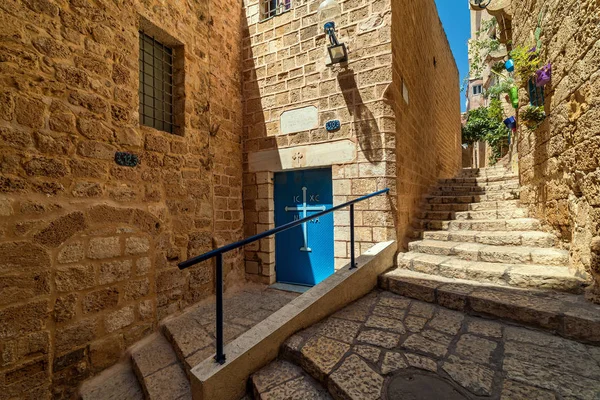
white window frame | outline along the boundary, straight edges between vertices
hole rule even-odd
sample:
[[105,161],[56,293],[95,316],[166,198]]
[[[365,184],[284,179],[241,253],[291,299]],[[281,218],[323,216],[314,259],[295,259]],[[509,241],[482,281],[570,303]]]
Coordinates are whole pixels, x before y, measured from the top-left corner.
[[[262,22],[282,14],[291,10],[293,6],[293,0],[260,0],[260,17],[259,21]],[[275,9],[270,9],[273,4],[275,5]]]

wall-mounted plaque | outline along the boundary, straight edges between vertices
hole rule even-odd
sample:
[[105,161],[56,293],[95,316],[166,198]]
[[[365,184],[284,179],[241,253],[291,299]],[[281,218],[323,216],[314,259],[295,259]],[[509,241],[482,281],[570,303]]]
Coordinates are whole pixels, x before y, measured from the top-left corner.
[[115,155],[115,162],[119,165],[123,166],[134,167],[138,165],[139,161],[139,159],[137,155],[131,153],[123,152],[116,152]]
[[325,127],[328,132],[339,130],[341,125],[339,120],[330,120],[326,122]]
[[309,106],[282,112],[280,120],[280,126],[281,134],[287,134],[304,131],[317,128],[319,120],[318,115],[318,109],[314,106]]

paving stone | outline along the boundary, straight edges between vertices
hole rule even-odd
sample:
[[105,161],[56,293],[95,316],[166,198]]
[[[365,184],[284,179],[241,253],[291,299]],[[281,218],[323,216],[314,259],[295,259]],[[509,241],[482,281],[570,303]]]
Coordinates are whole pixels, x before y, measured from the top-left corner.
[[152,400],[167,400],[192,399],[190,385],[187,376],[180,364],[174,364],[170,366],[159,370],[151,375],[144,378],[144,387],[148,398]]
[[379,330],[371,329],[369,330],[365,330],[360,333],[357,339],[359,343],[360,342],[370,344],[375,346],[382,347],[390,349],[396,347],[398,344],[400,337],[398,334],[383,331]]
[[358,354],[365,359],[377,365],[381,352],[381,350],[375,347],[367,345],[356,345],[353,347],[353,351]]
[[384,381],[385,380],[356,355],[350,355],[335,372],[331,374],[328,387],[331,393],[337,398],[354,399],[359,400],[380,399]]
[[493,370],[479,365],[469,361],[463,360],[456,356],[450,356],[446,362],[442,365],[442,369],[448,373],[452,379],[460,385],[474,394],[488,396],[492,394],[492,387],[494,374]]
[[501,396],[501,400],[514,400],[518,399],[529,400],[556,400],[556,396],[552,392],[529,385],[510,380],[504,380]]
[[114,400],[124,399],[131,400],[144,400],[143,391],[130,365],[126,364],[113,368],[102,376],[88,382],[81,388],[80,395],[82,400],[105,400],[109,399]]
[[214,339],[207,333],[202,325],[194,318],[184,315],[174,320],[170,321],[164,324],[164,330],[166,335],[179,355],[181,360],[186,358],[195,352],[212,344]]
[[422,302],[413,302],[409,310],[409,314],[412,315],[417,316],[428,319],[432,317],[436,308],[430,304]]
[[315,383],[305,376],[303,376],[298,378],[288,381],[274,388],[270,391],[259,395],[257,399],[264,400],[327,400],[332,398],[321,388],[317,388]]
[[467,330],[472,333],[483,336],[498,338],[502,338],[502,325],[496,322],[483,320],[479,319],[470,319],[467,324]]
[[402,353],[394,352],[386,352],[382,364],[381,370],[382,374],[386,375],[393,372],[409,367]]
[[482,364],[488,364],[491,362],[492,354],[497,347],[497,343],[493,341],[468,334],[463,334],[460,338],[456,345],[455,353],[462,358],[467,359]]
[[361,326],[359,323],[342,319],[334,318],[330,318],[326,320],[318,331],[318,334],[347,343],[352,343],[358,332]]
[[399,309],[390,307],[386,307],[381,305],[377,305],[373,310],[372,313],[373,315],[377,315],[395,319],[402,320],[405,316],[406,310]]
[[428,319],[420,317],[410,315],[405,318],[404,323],[408,331],[415,333],[417,333],[421,331],[425,326],[428,321]]
[[170,344],[162,335],[158,334],[147,343],[132,352],[132,358],[138,377],[146,377],[161,369],[173,364],[177,362],[177,357]]
[[404,349],[411,350],[415,352],[427,354],[432,355],[438,358],[442,358],[447,352],[447,346],[426,338],[418,334],[414,334],[410,336],[403,342],[401,347]]
[[428,327],[446,333],[453,335],[457,333],[460,329],[465,316],[461,313],[453,311],[449,311],[441,309],[438,312],[428,324]]
[[438,371],[437,370],[437,365],[436,361],[430,358],[423,356],[411,353],[404,353],[405,356],[410,366],[413,367],[434,372]]
[[411,302],[411,300],[394,294],[389,292],[384,292],[379,299],[379,305],[387,307],[399,308],[404,310],[408,308]]
[[321,336],[317,336],[310,339],[303,347],[301,351],[303,364],[303,368],[313,376],[323,382],[324,377],[329,374],[337,363],[350,349],[350,345]]
[[275,360],[252,376],[251,379],[255,389],[259,393],[266,392],[279,385],[285,382],[302,376],[302,369],[295,365],[283,360]]
[[373,328],[389,330],[397,333],[402,334],[406,333],[406,329],[401,321],[396,319],[381,316],[373,315],[368,318],[365,324],[366,327]]

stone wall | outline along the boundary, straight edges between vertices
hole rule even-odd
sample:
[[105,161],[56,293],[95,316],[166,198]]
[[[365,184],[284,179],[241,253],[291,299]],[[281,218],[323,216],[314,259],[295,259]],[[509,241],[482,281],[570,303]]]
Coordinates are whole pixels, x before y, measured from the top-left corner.
[[[600,16],[600,2],[596,0],[543,1],[539,0],[531,0],[523,2],[513,2],[512,7],[513,42],[517,45],[533,43],[533,35],[542,6],[547,8],[542,25],[542,58],[552,63],[553,72],[552,81],[545,89],[545,101],[546,121],[535,131],[521,126],[517,135],[521,186],[521,201],[529,205],[533,215],[545,221],[548,227],[559,234],[564,246],[571,249],[571,268],[580,273],[592,272],[595,276],[595,285],[589,293],[595,301],[600,301],[600,270],[591,271],[591,240],[600,234],[600,105]],[[520,89],[521,107],[528,105],[528,98],[525,88]]]
[[[295,0],[290,11],[261,22],[259,0],[250,0],[245,4],[246,24],[243,42],[244,122],[244,203],[246,236],[273,228],[273,173],[281,170],[332,166],[334,205],[386,187],[391,189],[391,197],[378,197],[356,207],[356,254],[361,253],[377,242],[406,236],[421,196],[437,178],[454,176],[461,166],[460,132],[460,105],[458,73],[433,2],[408,4],[383,0],[341,0],[341,14],[336,19],[339,40],[348,46],[349,63],[330,67],[326,66],[327,42],[317,10],[320,1]],[[274,239],[266,239],[246,249],[246,274],[251,279],[270,283],[275,281]],[[280,121],[282,112],[313,105],[318,109],[319,121],[317,128],[284,134]],[[349,212],[337,212],[334,221],[336,269],[349,262]],[[324,128],[325,122],[333,119],[341,120],[341,130],[329,132]],[[410,106],[402,102],[402,81],[410,93]],[[347,149],[354,154],[348,157]]]
[[[240,7],[236,1],[203,2],[72,0],[5,0],[0,3],[0,369],[3,398],[67,398],[78,382],[116,362],[126,347],[154,330],[159,320],[213,293],[213,264],[204,264],[183,272],[176,269],[176,262],[242,236],[241,166]],[[142,26],[175,48],[178,109],[181,125],[175,135],[139,125],[138,106],[138,30]],[[228,284],[243,280],[239,253],[227,256]],[[116,150],[135,153],[141,162],[136,167],[118,166],[114,160]]]
[[398,179],[397,183],[398,197],[397,219],[398,237],[405,240],[400,244],[406,247],[411,225],[419,208],[422,198],[439,179],[453,177],[459,172],[462,165],[460,96],[459,91],[459,74],[433,0],[422,1],[412,0],[392,3],[393,73],[392,97],[396,115],[395,124]]
[[[245,6],[246,24],[243,42],[244,122],[244,190],[245,234],[252,235],[274,227],[272,173],[288,169],[332,166],[334,205],[388,187],[395,193],[396,156],[395,151],[395,129],[393,108],[384,95],[392,80],[390,27],[391,9],[389,0],[340,0],[341,14],[335,20],[338,27],[338,38],[348,46],[349,62],[343,66],[327,67],[327,39],[317,12],[320,1],[294,0],[290,11],[260,23],[258,0],[249,0]],[[388,198],[380,197],[356,206],[356,253],[360,254],[377,242],[395,238],[393,206]],[[270,283],[275,281],[275,253],[274,238],[269,238],[246,248],[246,272],[250,279]],[[285,134],[279,124],[282,112],[314,105],[318,110],[318,126],[311,129]],[[349,261],[350,251],[349,212],[341,211],[334,216],[335,264],[338,269]],[[340,119],[341,129],[329,133],[324,127],[325,121]]]

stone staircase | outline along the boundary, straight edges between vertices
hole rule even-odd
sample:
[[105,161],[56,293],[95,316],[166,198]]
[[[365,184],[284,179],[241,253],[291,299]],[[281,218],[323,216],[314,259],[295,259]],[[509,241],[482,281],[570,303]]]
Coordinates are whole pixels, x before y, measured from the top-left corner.
[[540,220],[529,218],[528,210],[519,205],[519,187],[518,176],[511,174],[503,166],[477,170],[465,169],[458,178],[441,180],[436,188],[424,199],[423,210],[414,226],[417,240],[409,243],[409,252],[401,254],[398,259],[399,267],[426,274],[513,286],[549,289],[575,293],[580,293],[585,283],[584,279],[573,274],[568,270],[569,252],[555,247],[559,241],[554,234],[542,231]]
[[[158,332],[133,346],[126,363],[118,365],[85,383],[80,390],[80,397],[85,400],[125,399],[168,400],[183,400],[192,398],[189,376],[191,368],[208,358],[214,356],[215,350],[214,328],[216,315],[214,302],[210,301],[196,305],[180,315],[161,322]],[[261,286],[249,285],[241,291],[227,295],[224,301],[224,343],[229,343],[295,298],[299,294],[268,289]]]

